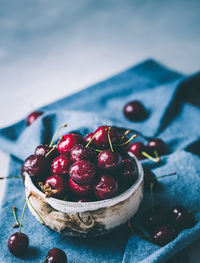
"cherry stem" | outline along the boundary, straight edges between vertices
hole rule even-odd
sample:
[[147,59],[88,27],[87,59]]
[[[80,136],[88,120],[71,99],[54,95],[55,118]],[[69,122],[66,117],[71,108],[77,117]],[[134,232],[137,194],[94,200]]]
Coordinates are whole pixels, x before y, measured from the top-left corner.
[[7,179],[14,178],[22,178],[21,174],[20,176],[10,176],[0,177],[0,180],[6,179],[9,178]]
[[49,257],[47,256],[43,262],[41,263],[46,263]]
[[45,197],[49,197],[53,194],[55,194],[59,191],[55,189],[51,189],[53,188],[49,185],[51,184],[46,183],[44,186],[42,182],[38,182],[38,184],[43,192],[45,193]]
[[153,191],[154,183],[151,183],[150,186],[150,192],[151,200],[152,212],[154,209],[154,204]]
[[120,141],[122,141],[125,137],[127,135],[132,131],[130,130],[126,130],[124,134],[121,138]]
[[111,140],[110,135],[111,127],[109,127],[108,130],[108,139],[110,146],[112,152],[114,152]]
[[160,161],[160,157],[159,156],[155,158],[153,157],[147,153],[143,151],[141,152],[142,154],[143,155],[147,158],[154,162],[159,162]]
[[169,174],[158,176],[157,179],[158,179],[170,176],[175,175],[177,174],[176,170],[175,172]]
[[135,134],[133,135],[132,135],[130,139],[129,139],[125,142],[121,144],[118,145],[121,146],[122,146],[127,144],[134,139],[137,135]]
[[20,224],[17,218],[16,213],[16,207],[14,206],[12,207],[13,211],[13,215],[16,223],[13,225],[13,228],[18,228]]
[[64,127],[67,127],[67,124],[63,123],[65,124],[63,124],[58,128],[54,134],[54,135],[49,145],[50,148],[52,146],[56,136],[60,130]]
[[95,149],[95,151],[100,152],[102,152],[102,150]]
[[23,220],[25,209],[26,208],[28,199],[26,199],[26,202],[25,202],[22,214],[19,227],[19,235],[21,232],[22,222]]
[[55,149],[63,138],[63,136],[61,136],[55,146],[48,152],[47,153],[45,156],[46,158],[52,151],[56,150]]
[[46,226],[46,224],[40,215],[37,211],[33,206],[30,200],[31,193],[28,197],[28,200],[30,205],[35,212],[38,216],[40,219],[41,223],[45,226]]

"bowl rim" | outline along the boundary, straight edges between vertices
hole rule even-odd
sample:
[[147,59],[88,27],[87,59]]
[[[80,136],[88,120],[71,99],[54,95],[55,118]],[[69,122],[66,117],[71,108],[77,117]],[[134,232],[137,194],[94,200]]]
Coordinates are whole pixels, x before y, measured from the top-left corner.
[[54,197],[45,197],[45,194],[35,186],[31,179],[30,175],[26,172],[25,180],[24,184],[26,189],[32,190],[38,194],[50,205],[54,208],[61,211],[61,210],[65,210],[65,208],[70,209],[71,213],[76,212],[81,212],[95,210],[110,207],[116,205],[116,204],[124,201],[127,199],[136,192],[140,185],[142,184],[144,175],[143,169],[141,164],[137,158],[131,153],[129,151],[129,156],[135,160],[138,170],[138,177],[135,183],[129,188],[124,192],[112,198],[103,200],[88,202],[74,202],[61,200]]

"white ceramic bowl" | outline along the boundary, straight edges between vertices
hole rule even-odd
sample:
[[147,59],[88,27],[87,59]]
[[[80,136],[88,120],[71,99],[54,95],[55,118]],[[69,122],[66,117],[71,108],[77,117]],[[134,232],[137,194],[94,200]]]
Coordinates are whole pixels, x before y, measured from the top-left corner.
[[139,161],[132,154],[131,157],[134,158],[138,168],[138,178],[134,185],[121,194],[113,198],[100,201],[79,203],[60,200],[52,197],[46,198],[44,193],[35,187],[28,173],[25,178],[25,187],[26,197],[29,197],[30,202],[28,202],[28,206],[31,213],[41,222],[41,218],[49,228],[68,236],[91,237],[105,234],[126,223],[136,213],[143,198],[143,169]]

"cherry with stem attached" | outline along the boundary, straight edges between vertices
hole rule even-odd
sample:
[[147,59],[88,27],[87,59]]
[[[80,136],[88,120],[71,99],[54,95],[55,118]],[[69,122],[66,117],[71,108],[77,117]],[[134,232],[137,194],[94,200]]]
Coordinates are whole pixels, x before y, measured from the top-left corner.
[[23,233],[21,233],[22,222],[23,220],[25,210],[27,203],[27,199],[26,201],[23,210],[21,218],[19,227],[19,231],[13,234],[9,237],[8,244],[9,251],[15,256],[18,257],[22,256],[26,251],[28,249],[29,243],[29,239],[27,235]]

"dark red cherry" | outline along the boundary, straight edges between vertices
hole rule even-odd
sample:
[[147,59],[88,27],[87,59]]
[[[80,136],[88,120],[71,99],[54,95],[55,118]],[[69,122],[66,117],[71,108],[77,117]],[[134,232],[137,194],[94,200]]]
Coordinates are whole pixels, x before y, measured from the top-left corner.
[[141,102],[137,101],[131,101],[125,105],[123,110],[124,114],[128,120],[135,121],[141,121],[145,119],[147,117],[148,113],[147,111]]
[[139,160],[141,160],[145,158],[142,154],[143,150],[144,152],[145,150],[146,149],[144,144],[141,142],[135,142],[131,145],[130,150],[130,152],[134,154],[138,159]]
[[35,120],[43,114],[44,113],[40,111],[37,111],[30,113],[27,118],[26,121],[27,126],[31,125]]
[[51,167],[52,173],[55,174],[60,175],[64,175],[68,173],[69,168],[71,164],[71,161],[69,157],[65,155],[61,155],[59,156],[53,160]]
[[83,143],[87,145],[90,141],[92,142],[88,145],[93,146],[94,146],[94,142],[92,141],[91,141],[94,135],[94,133],[92,132],[88,134],[85,136],[85,137],[83,142],[85,142]]
[[64,251],[58,248],[54,248],[50,250],[49,250],[47,255],[46,257],[46,261],[44,262],[51,263],[67,263],[68,259],[67,261],[67,257]]
[[69,174],[71,179],[76,183],[81,184],[88,184],[92,182],[94,178],[96,173],[95,166],[94,164],[90,162],[85,160],[81,160],[81,161],[76,162],[72,164],[69,170]]
[[49,196],[62,197],[66,195],[68,188],[67,179],[64,177],[60,175],[53,175],[48,178],[47,179],[44,185],[44,191],[46,194],[46,196]]
[[190,228],[194,226],[196,222],[195,219],[194,215],[184,207],[179,205],[177,205],[172,208],[170,212],[170,218],[172,223],[176,228],[179,232],[180,231],[184,229]]
[[160,246],[164,246],[175,239],[177,237],[178,233],[174,227],[174,226],[167,224],[163,225],[162,225],[157,228],[156,229],[153,234],[152,237],[152,241],[156,244]]
[[162,205],[156,204],[158,205],[155,205],[153,210],[151,209],[148,210],[143,214],[142,219],[142,224],[143,226],[147,231],[151,233],[152,232],[159,226],[163,224],[167,223],[167,222],[169,218],[168,211]]
[[120,163],[121,159],[120,155],[109,150],[105,150],[101,152],[98,157],[98,164],[99,168],[107,172],[118,170],[116,169],[119,168]]
[[109,147],[109,143],[108,134],[109,132],[111,143],[113,144],[118,142],[120,138],[120,136],[118,132],[115,128],[112,127],[108,128],[110,127],[106,125],[102,126],[101,126],[94,132],[95,136],[93,140],[96,147],[101,149]]
[[111,198],[117,195],[118,189],[118,184],[114,177],[104,174],[102,174],[100,178],[94,186],[94,193],[97,198],[98,199],[100,200],[107,199]]
[[30,155],[25,161],[23,165],[25,171],[32,177],[36,179],[46,178],[48,176],[49,172],[49,164],[46,158],[42,156]]
[[[46,154],[54,147],[50,147],[49,145],[38,145],[35,150],[34,154],[38,156],[46,156]],[[52,160],[59,156],[59,153],[57,149],[55,148],[46,158],[50,161],[54,161]]]
[[29,243],[29,239],[27,235],[23,233],[16,232],[9,237],[8,244],[9,251],[15,256],[18,257],[22,256],[26,251],[28,249]]
[[71,156],[71,160],[74,162],[82,160],[86,160],[93,161],[96,157],[97,156],[95,150],[93,148],[89,147],[86,148],[84,145],[80,144],[77,144],[72,147],[70,152]]
[[58,150],[61,154],[65,154],[70,151],[72,147],[76,144],[84,142],[83,141],[83,137],[79,134],[74,133],[70,133],[65,135],[64,136],[64,137],[58,145]]
[[160,155],[164,155],[166,152],[166,145],[164,141],[162,139],[158,138],[154,138],[150,140],[147,145],[147,151],[148,151],[153,154],[155,150],[156,151],[158,151],[156,152]]
[[130,186],[137,180],[138,174],[138,170],[135,162],[130,159],[126,158],[128,159],[123,159],[121,162],[121,171],[119,175],[119,180],[120,184],[121,184],[125,185]]
[[70,178],[69,181],[69,185],[71,189],[71,190],[75,195],[79,196],[83,196],[88,195],[91,191],[91,185],[87,184],[83,185],[80,185],[76,183]]
[[158,182],[156,177],[154,173],[148,168],[144,167],[146,168],[143,168],[144,172],[144,190],[146,191],[150,191],[151,189],[151,185],[152,183],[155,188],[155,184],[156,186]]

